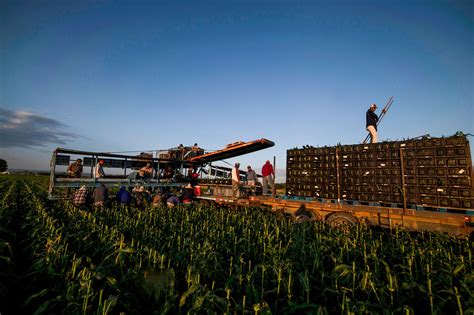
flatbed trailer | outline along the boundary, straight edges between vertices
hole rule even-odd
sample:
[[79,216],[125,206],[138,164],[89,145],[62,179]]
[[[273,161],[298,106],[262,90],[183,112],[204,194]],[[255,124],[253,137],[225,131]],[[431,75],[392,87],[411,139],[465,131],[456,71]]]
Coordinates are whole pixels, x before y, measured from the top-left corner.
[[[415,231],[434,231],[443,232],[453,235],[469,235],[474,232],[474,209],[461,209],[457,212],[445,212],[443,208],[438,209],[418,207],[413,209],[395,207],[372,203],[354,203],[350,204],[331,200],[308,198],[299,198],[283,196],[248,196],[240,198],[234,198],[224,191],[230,189],[229,185],[222,185],[219,190],[220,195],[206,194],[210,188],[203,184],[202,188],[203,194],[196,197],[199,203],[214,204],[228,206],[239,206],[246,207],[250,206],[261,207],[266,207],[276,212],[283,212],[292,216],[297,222],[312,221],[322,221],[334,227],[346,227],[358,224],[364,224],[388,228],[402,227]],[[246,186],[241,188],[245,195]],[[215,185],[211,192],[216,190]]]

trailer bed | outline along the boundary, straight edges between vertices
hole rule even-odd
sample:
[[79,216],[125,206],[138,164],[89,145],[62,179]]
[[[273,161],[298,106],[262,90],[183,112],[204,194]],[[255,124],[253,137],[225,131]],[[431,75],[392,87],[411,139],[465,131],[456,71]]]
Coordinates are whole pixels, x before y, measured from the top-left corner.
[[234,198],[230,196],[216,195],[203,195],[196,198],[202,202],[233,206],[252,206],[267,207],[275,211],[281,211],[293,216],[298,220],[302,220],[302,216],[307,216],[304,221],[309,220],[324,221],[335,226],[359,223],[372,225],[387,228],[402,227],[416,231],[435,231],[448,233],[454,235],[468,235],[474,232],[474,210],[468,210],[465,214],[415,209],[403,209],[378,205],[347,204],[334,202],[333,200],[324,200],[326,201],[304,199],[290,198],[283,196],[251,196],[243,198]]

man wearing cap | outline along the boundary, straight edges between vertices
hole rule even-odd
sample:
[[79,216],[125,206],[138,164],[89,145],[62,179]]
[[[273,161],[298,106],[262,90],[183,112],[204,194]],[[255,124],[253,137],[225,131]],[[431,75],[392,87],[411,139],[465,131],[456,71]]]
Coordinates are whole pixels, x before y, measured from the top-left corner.
[[252,194],[253,195],[255,195],[255,187],[257,182],[258,184],[258,178],[256,172],[252,169],[250,165],[248,166],[247,167],[247,184],[249,187]]
[[268,159],[265,164],[264,164],[262,168],[263,184],[263,188],[262,192],[264,196],[265,195],[269,194],[268,192],[268,188],[270,185],[270,194],[273,194],[274,186],[274,178],[275,172],[272,165]]
[[101,159],[102,160],[99,160],[95,168],[95,177],[96,179],[105,177],[105,173],[103,167],[103,166],[105,163],[105,161]]
[[377,104],[372,104],[366,113],[366,130],[370,133],[371,143],[377,143],[377,123],[379,119],[378,115],[374,113],[377,108]]
[[240,172],[239,170],[240,164],[241,163],[235,163],[235,165],[233,169],[232,170],[232,191],[233,197],[238,198],[239,198],[240,194],[239,193]]

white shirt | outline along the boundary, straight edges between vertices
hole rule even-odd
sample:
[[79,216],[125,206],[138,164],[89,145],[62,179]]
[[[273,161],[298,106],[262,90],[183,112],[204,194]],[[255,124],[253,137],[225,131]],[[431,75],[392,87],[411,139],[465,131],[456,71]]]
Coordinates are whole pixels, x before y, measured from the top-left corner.
[[241,172],[237,172],[237,168],[235,166],[232,170],[232,180],[235,181],[240,181],[240,175],[239,173]]
[[96,166],[95,171],[95,177],[98,178],[104,177],[105,175],[104,171],[102,166],[98,163]]

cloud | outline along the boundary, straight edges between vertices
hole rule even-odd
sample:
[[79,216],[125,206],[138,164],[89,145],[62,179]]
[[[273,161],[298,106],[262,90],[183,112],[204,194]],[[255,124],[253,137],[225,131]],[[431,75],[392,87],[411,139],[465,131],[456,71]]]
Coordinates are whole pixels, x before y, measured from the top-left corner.
[[49,144],[56,144],[65,145],[69,140],[79,137],[73,133],[65,131],[66,125],[54,119],[28,112],[18,111],[11,111],[0,107],[0,147],[6,148],[19,147],[27,148],[38,147],[43,147]]

